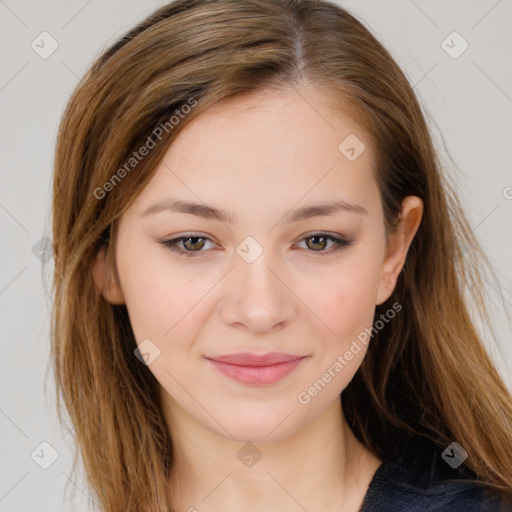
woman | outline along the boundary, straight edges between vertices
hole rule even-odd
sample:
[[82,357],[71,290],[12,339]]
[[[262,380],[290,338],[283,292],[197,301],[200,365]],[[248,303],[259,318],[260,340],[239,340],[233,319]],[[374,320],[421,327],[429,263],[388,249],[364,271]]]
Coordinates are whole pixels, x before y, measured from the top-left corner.
[[487,313],[481,292],[485,258],[441,169],[420,107],[409,83],[390,55],[356,19],[339,6],[321,0],[178,0],[159,9],[111,46],[97,59],[71,98],[62,119],[56,149],[52,209],[55,267],[52,352],[58,389],[70,415],[90,486],[103,511],[210,510],[334,510],[348,512],[435,510],[509,510],[512,485],[512,410],[510,394],[483,348],[463,293],[469,288],[484,319]]

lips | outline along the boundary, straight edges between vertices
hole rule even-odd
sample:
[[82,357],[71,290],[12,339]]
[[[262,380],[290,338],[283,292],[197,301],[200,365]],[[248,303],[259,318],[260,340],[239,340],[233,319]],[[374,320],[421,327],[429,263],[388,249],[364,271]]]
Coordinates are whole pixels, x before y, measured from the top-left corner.
[[219,372],[226,376],[243,384],[256,385],[261,385],[272,384],[282,379],[294,370],[306,356],[299,356],[281,353],[272,353],[261,355],[246,353],[239,353],[206,358]]
[[277,352],[260,355],[245,352],[243,353],[237,353],[206,358],[208,359],[224,363],[245,366],[268,366],[283,363],[287,363],[301,358],[304,356],[300,356],[283,353],[277,353]]

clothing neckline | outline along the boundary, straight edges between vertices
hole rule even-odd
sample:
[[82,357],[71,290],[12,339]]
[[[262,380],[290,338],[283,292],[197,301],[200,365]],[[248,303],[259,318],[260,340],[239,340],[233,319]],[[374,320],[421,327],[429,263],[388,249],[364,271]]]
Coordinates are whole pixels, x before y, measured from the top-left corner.
[[385,474],[385,467],[387,464],[387,462],[384,458],[373,474],[360,506],[356,512],[364,512],[365,509],[370,501],[373,494],[375,490],[379,488],[378,482],[379,482],[381,474]]
[[460,511],[473,510],[484,511],[484,507],[487,512],[498,510],[503,511],[510,508],[491,508],[494,501],[498,502],[500,498],[495,493],[489,492],[476,482],[477,479],[462,466],[455,468],[449,465],[442,457],[442,450],[431,440],[423,437],[410,439],[405,450],[401,453],[384,459],[374,473],[360,507],[357,512],[372,512],[393,510],[398,512],[426,510],[433,502],[440,508]]

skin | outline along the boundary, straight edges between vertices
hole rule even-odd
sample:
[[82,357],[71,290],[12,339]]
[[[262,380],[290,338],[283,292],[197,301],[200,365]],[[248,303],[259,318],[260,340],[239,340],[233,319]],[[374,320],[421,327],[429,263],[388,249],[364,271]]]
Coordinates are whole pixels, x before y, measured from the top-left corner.
[[[391,295],[422,216],[423,203],[413,195],[403,200],[401,227],[386,240],[382,205],[371,167],[370,139],[356,122],[331,108],[326,92],[312,86],[263,91],[221,101],[188,125],[172,144],[151,181],[121,218],[115,255],[120,286],[114,283],[101,250],[92,268],[93,279],[105,298],[115,304],[126,304],[137,343],[149,337],[161,353],[148,367],[159,382],[165,419],[173,441],[175,462],[169,480],[169,495],[175,510],[228,511],[358,511],[380,459],[357,440],[344,419],[339,396],[359,367],[367,350],[365,345],[307,405],[298,401],[297,394],[311,387],[364,330],[371,327],[375,308]],[[259,386],[238,383],[221,374],[205,357],[244,351],[256,353],[281,352],[307,356],[291,374],[274,384]],[[236,224],[168,210],[142,216],[149,207],[171,197],[225,209],[238,216]],[[367,215],[343,211],[290,223],[284,216],[297,208],[341,199],[365,208]],[[349,134],[356,134],[367,149],[351,162],[337,148]],[[179,246],[183,250],[196,251],[192,257],[178,255],[158,242],[192,234],[204,238]],[[250,235],[264,251],[249,264],[235,250]],[[333,242],[311,238],[318,231],[350,239],[353,245],[333,251]],[[249,468],[236,455],[248,441],[250,452],[262,457]]]

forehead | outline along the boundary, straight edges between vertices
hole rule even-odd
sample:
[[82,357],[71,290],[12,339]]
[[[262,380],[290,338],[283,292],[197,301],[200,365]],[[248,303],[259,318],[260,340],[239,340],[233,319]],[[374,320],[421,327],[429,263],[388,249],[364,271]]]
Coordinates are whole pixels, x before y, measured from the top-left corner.
[[[333,96],[324,88],[309,86],[298,86],[275,89],[263,89],[221,100],[204,112],[184,129],[174,141],[168,153],[175,161],[191,156],[200,156],[201,147],[196,145],[198,140],[209,143],[210,157],[214,156],[221,161],[227,145],[231,147],[231,155],[242,146],[250,157],[255,152],[262,160],[268,155],[275,157],[281,154],[283,160],[296,156],[319,156],[319,150],[328,150],[328,154],[337,154],[339,142],[349,134],[356,134],[362,140],[369,144],[367,135],[354,119],[343,113],[341,103],[336,105]],[[197,151],[190,151],[195,144]]]
[[361,201],[369,194],[375,194],[376,188],[371,167],[370,143],[367,135],[355,121],[335,108],[331,97],[322,89],[310,87],[268,89],[226,99],[215,104],[185,127],[169,147],[157,171],[136,202],[139,212],[155,199],[164,199],[168,195],[208,203],[229,203],[234,209],[245,208],[256,200],[267,206],[272,202],[290,206],[306,196],[312,200],[343,198],[352,201]]

